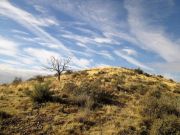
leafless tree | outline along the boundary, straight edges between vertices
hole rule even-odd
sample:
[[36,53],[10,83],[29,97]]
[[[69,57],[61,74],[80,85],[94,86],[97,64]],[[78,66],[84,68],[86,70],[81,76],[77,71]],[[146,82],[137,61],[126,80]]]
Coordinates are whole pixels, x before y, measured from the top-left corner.
[[63,59],[59,59],[55,57],[52,56],[49,61],[49,66],[45,66],[45,69],[47,69],[53,72],[54,70],[56,72],[57,76],[57,77],[60,83],[61,74],[63,73],[63,72],[68,70],[69,68],[69,64],[71,60],[71,58]]

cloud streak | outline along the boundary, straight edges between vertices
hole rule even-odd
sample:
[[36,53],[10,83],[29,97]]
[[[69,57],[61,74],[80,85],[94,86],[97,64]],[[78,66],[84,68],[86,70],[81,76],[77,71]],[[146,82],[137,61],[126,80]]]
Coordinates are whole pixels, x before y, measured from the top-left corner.
[[114,51],[115,54],[120,57],[124,59],[128,62],[132,64],[138,66],[136,67],[141,67],[141,68],[151,71],[153,71],[153,69],[145,65],[132,57],[124,54],[120,51],[116,51],[118,50]]
[[148,22],[146,22],[146,18],[143,17],[142,8],[142,4],[141,6],[140,1],[132,0],[126,0],[125,5],[126,10],[127,8],[128,14],[128,24],[129,22],[131,32],[134,34],[136,38],[140,43],[139,45],[143,45],[142,47],[147,50],[149,50],[155,52],[160,55],[163,59],[169,62],[180,61],[179,52],[180,52],[180,48],[176,42],[174,42],[166,36],[163,29],[158,29],[152,25],[148,25]]

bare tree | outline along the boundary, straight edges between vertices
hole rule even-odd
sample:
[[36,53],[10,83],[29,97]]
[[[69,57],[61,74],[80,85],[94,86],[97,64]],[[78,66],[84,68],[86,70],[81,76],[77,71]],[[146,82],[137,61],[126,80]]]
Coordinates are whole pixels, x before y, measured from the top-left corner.
[[60,83],[60,78],[62,73],[65,71],[67,71],[69,67],[69,65],[71,58],[63,59],[59,59],[55,57],[52,56],[49,61],[49,66],[46,67],[45,65],[45,69],[47,69],[51,71],[55,71],[57,75],[57,77]]

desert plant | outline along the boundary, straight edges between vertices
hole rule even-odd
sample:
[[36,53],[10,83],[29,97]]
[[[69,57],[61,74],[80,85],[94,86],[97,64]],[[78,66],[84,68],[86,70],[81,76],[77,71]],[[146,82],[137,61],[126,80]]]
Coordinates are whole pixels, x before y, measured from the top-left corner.
[[0,120],[6,119],[11,117],[12,116],[8,113],[4,111],[0,111]]
[[74,72],[71,70],[65,70],[67,71],[63,74],[69,75],[67,74],[72,74]]
[[133,70],[135,71],[133,72],[140,74],[144,74],[144,71],[142,69],[138,68]]
[[162,119],[156,119],[153,123],[150,130],[150,135],[179,135],[180,133],[180,120],[176,117],[178,116],[172,115],[168,115],[166,116]]
[[45,82],[47,83],[39,83],[34,85],[34,89],[33,90],[29,95],[33,102],[40,103],[47,102],[52,100],[52,94],[53,94],[50,90],[50,88],[49,83]]
[[165,78],[161,75],[157,75],[157,77],[161,78]]
[[83,83],[79,86],[75,88],[75,86],[72,90],[71,93],[73,96],[75,100],[78,104],[82,106],[89,107],[91,109],[95,108],[96,107],[100,106],[104,104],[112,104],[115,97],[111,92],[107,91],[104,90],[99,87],[97,82],[93,82],[89,83],[85,82]]
[[180,97],[178,96],[174,96],[163,91],[158,90],[154,90],[150,92],[144,100],[144,106],[145,106],[142,112],[143,115],[146,120],[144,122],[141,126],[141,129],[140,134],[161,135],[174,135],[179,134],[179,118],[178,118],[180,114],[180,105],[178,104],[180,101]]
[[40,75],[38,75],[33,77],[29,79],[28,80],[28,81],[35,80],[37,80],[39,82],[43,82],[44,81],[44,77]]
[[169,95],[161,94],[160,98],[158,94],[158,98],[156,97],[152,97],[152,96],[148,99],[147,99],[144,111],[144,115],[145,114],[154,119],[155,118],[160,118],[164,115],[167,114],[171,115],[169,114],[175,114],[173,115],[179,116],[180,114],[180,105],[178,103],[180,102],[180,98],[178,97],[172,97]]
[[22,79],[19,77],[15,77],[12,83],[14,84],[18,84],[22,82]]

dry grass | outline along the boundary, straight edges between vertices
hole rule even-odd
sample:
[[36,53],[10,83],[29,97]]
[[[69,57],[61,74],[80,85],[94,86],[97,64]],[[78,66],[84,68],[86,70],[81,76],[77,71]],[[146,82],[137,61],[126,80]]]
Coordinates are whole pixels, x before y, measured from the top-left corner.
[[[177,128],[179,120],[179,106],[177,106],[180,99],[179,92],[180,88],[180,84],[164,78],[145,74],[137,73],[136,71],[123,68],[112,68],[98,68],[75,72],[70,72],[63,75],[62,76],[60,84],[55,77],[36,77],[28,81],[13,85],[14,84],[0,86],[0,111],[3,111],[2,116],[6,116],[3,114],[10,114],[7,118],[0,121],[0,134],[57,134],[66,135],[70,134],[79,135],[79,134],[86,135],[128,135],[148,134],[152,135],[157,134],[165,134],[172,130],[177,133],[178,129]],[[49,91],[53,92],[52,99],[47,102],[38,104],[34,104],[29,96],[33,92],[35,83],[45,83],[50,81]],[[154,110],[156,104],[160,110]],[[163,128],[163,131],[159,130]]]

